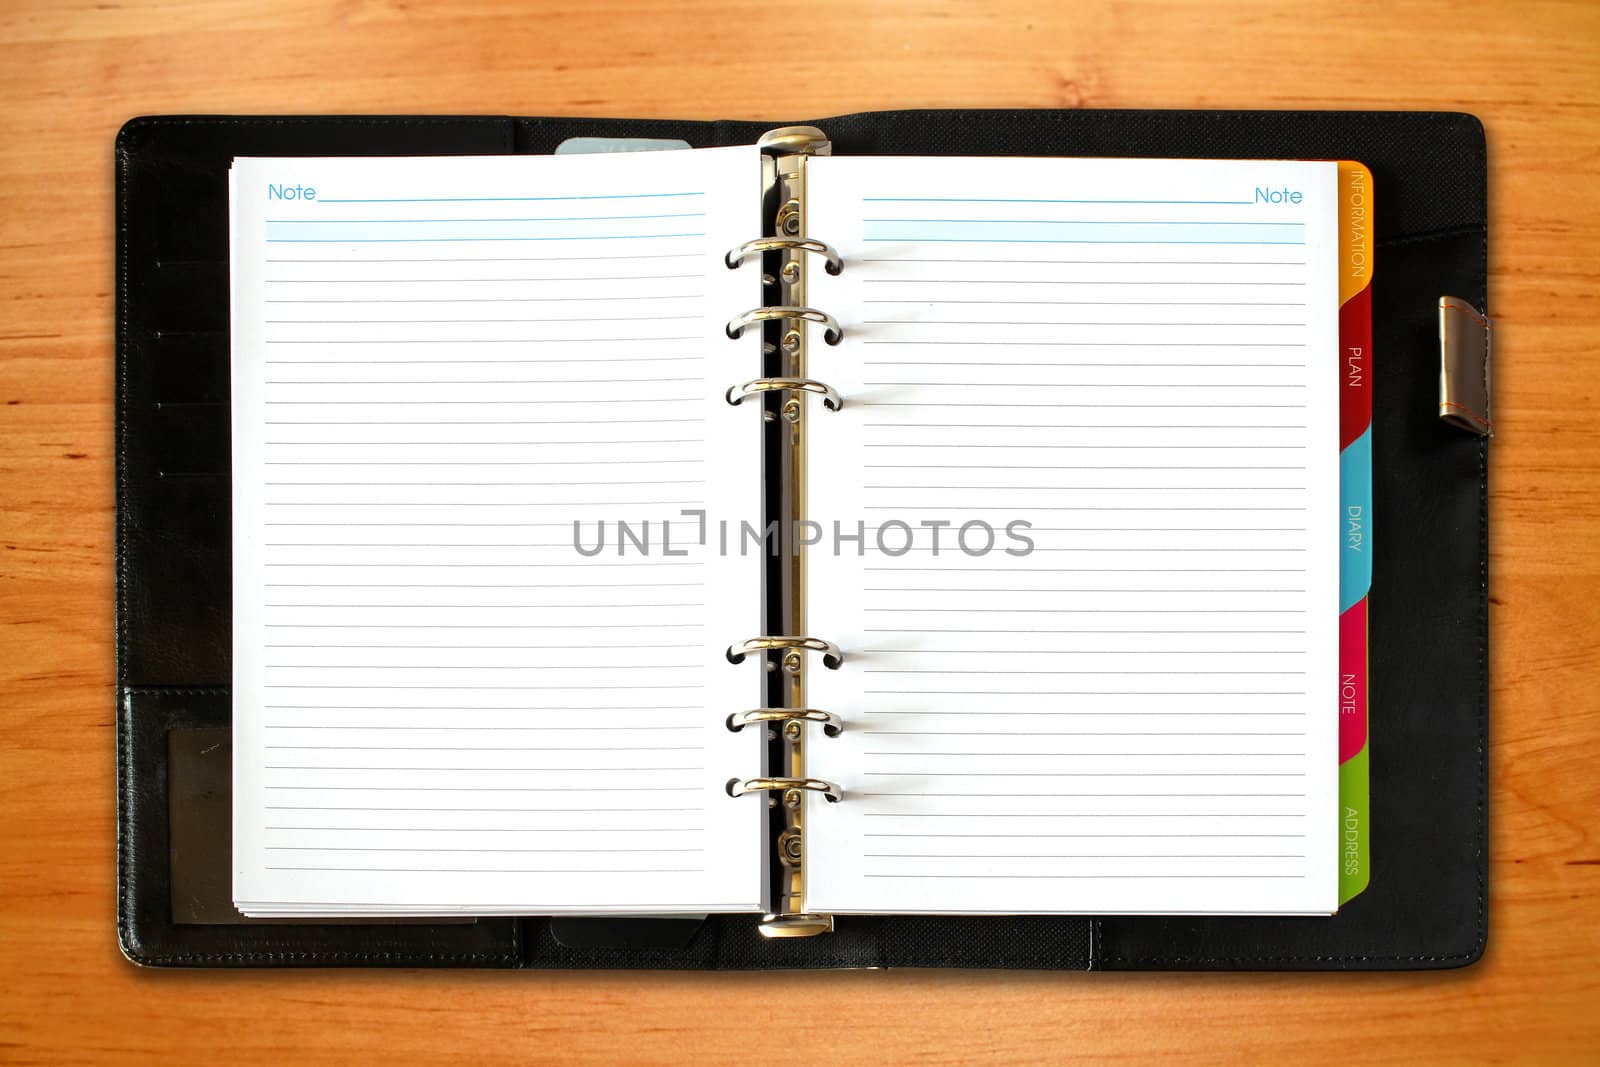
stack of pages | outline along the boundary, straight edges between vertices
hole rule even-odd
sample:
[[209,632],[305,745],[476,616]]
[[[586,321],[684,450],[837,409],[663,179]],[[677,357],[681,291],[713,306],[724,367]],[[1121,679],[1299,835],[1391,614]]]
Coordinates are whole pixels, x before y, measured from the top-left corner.
[[[809,368],[844,400],[836,412],[808,395],[809,628],[845,652],[838,670],[809,665],[809,701],[845,724],[809,743],[807,773],[839,787],[842,803],[808,803],[808,907],[828,913],[1331,914],[1349,894],[1349,812],[1365,813],[1364,620],[1364,434],[1349,434],[1356,325],[1345,321],[1348,183],[1365,173],[1339,162],[818,156],[808,161],[806,229],[838,249],[842,271],[812,271],[808,302],[837,319],[843,340],[826,347],[815,330]],[[621,155],[387,159],[237,159],[232,170],[235,901],[248,916],[706,913],[769,911],[772,843],[763,795],[730,796],[727,784],[762,772],[769,748],[761,730],[729,731],[728,716],[760,702],[761,657],[728,663],[729,644],[762,632],[764,490],[760,403],[729,404],[728,386],[760,373],[760,331],[729,338],[728,320],[765,302],[759,257],[730,268],[726,253],[764,230],[759,156],[752,147]]]

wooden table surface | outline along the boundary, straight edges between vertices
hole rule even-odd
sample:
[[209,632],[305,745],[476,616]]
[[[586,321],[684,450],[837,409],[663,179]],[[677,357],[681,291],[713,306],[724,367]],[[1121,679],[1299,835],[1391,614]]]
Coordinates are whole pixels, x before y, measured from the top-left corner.
[[[0,1062],[130,1057],[260,1063],[292,1058],[417,1060],[796,1062],[1139,1059],[1166,1052],[1196,1063],[1259,1057],[1307,1060],[1595,1061],[1600,1058],[1600,694],[1600,231],[1600,5],[1590,2],[1416,4],[1265,0],[987,3],[814,1],[788,26],[782,4],[576,0],[515,6],[487,0],[165,0],[151,4],[61,0],[0,0],[0,768]],[[1490,306],[1497,319],[1497,437],[1492,449],[1493,804],[1492,919],[1487,959],[1467,971],[1414,975],[1117,975],[899,972],[784,975],[139,971],[121,958],[114,939],[112,548],[112,136],[123,119],[143,112],[464,113],[783,118],[916,106],[1410,108],[1474,111],[1489,129],[1492,200]]]

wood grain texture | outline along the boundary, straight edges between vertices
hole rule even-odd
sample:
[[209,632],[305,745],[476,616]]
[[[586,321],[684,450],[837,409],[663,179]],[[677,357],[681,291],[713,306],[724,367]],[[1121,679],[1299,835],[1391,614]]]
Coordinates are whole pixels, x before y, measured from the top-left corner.
[[[1593,3],[1105,2],[952,3],[930,0],[809,2],[790,45],[772,2],[580,0],[516,6],[483,0],[169,0],[146,4],[65,0],[0,1],[0,587],[0,1061],[164,1058],[174,1062],[315,1060],[820,1062],[1137,1061],[1165,1053],[1195,1063],[1273,1060],[1594,1062],[1600,1055],[1600,778],[1593,766],[1600,735],[1600,380],[1600,7]],[[1478,968],[1445,974],[1312,976],[873,973],[743,975],[138,971],[119,957],[114,938],[112,651],[111,141],[121,121],[138,113],[188,112],[553,114],[776,118],[911,106],[1431,108],[1474,111],[1489,128],[1492,177],[1491,311],[1497,316],[1497,438],[1492,449],[1493,833],[1491,947]]]

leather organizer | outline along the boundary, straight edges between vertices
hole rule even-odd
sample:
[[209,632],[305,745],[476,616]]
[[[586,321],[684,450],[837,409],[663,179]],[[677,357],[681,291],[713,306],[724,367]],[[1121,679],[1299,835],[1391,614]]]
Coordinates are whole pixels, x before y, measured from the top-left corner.
[[1474,117],[1439,112],[886,111],[807,121],[827,131],[837,154],[1042,155],[1355,159],[1371,168],[1375,190],[1373,493],[1377,542],[1370,605],[1372,885],[1332,918],[839,917],[836,932],[811,939],[765,940],[753,914],[662,920],[516,918],[370,923],[247,921],[232,913],[229,880],[230,567],[227,174],[232,156],[397,155],[548,153],[569,136],[680,138],[698,147],[749,143],[777,123],[486,117],[156,117],[131,120],[116,139],[116,326],[118,929],[123,952],[137,964],[172,966],[439,966],[531,968],[777,969],[891,966],[1115,970],[1334,970],[1454,968],[1483,954],[1487,922],[1487,443],[1438,418],[1439,296],[1454,293],[1486,309],[1487,232],[1485,135]]

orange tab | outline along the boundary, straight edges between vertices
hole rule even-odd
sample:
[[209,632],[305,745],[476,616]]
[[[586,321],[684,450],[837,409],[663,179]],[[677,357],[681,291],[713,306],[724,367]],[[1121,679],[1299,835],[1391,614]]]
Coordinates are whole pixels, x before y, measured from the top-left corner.
[[1372,174],[1363,164],[1351,161],[1338,161],[1339,214],[1339,285],[1341,306],[1368,285],[1371,279],[1373,256]]

